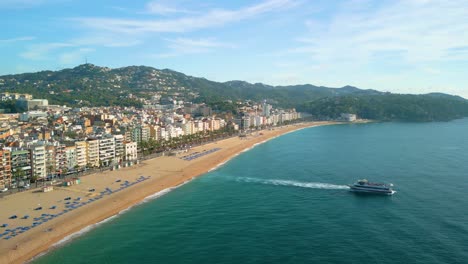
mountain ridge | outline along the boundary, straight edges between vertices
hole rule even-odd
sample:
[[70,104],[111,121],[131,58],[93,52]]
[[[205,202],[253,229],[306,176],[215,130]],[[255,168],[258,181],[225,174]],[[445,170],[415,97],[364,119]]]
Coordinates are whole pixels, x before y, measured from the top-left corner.
[[[191,76],[171,69],[158,69],[149,66],[135,65],[116,68],[103,67],[87,63],[71,68],[54,71],[49,70],[29,73],[13,74],[0,76],[0,91],[31,93],[36,98],[42,98],[49,99],[51,104],[62,104],[73,105],[83,101],[96,106],[117,104],[141,106],[136,100],[126,98],[132,93],[147,99],[152,93],[160,93],[163,98],[177,99],[185,101],[202,102],[210,102],[228,100],[252,100],[259,101],[266,100],[273,104],[285,107],[295,107],[304,103],[328,97],[344,96],[383,95],[388,93],[370,89],[363,89],[349,85],[337,88],[307,84],[302,84],[283,86],[277,86],[260,83],[251,83],[240,80],[235,80],[224,82],[216,82],[204,78]],[[427,96],[465,100],[461,97],[442,93],[431,93]]]

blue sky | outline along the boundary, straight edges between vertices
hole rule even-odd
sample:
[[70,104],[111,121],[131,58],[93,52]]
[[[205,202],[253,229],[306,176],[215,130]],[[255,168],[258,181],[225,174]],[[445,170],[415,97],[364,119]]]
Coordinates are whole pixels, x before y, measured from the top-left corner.
[[284,85],[308,83],[333,87],[348,85],[399,93],[423,93],[439,91],[468,97],[468,0],[433,1],[429,0],[382,0],[378,1],[362,0],[337,1],[307,0],[201,1],[175,0],[134,1],[120,0],[0,0],[0,24],[2,28],[0,36],[0,75],[45,70],[54,70],[71,67],[84,63],[86,58],[91,63],[112,68],[133,65],[145,65],[160,68],[168,68],[188,74],[217,81],[240,80],[278,85]]

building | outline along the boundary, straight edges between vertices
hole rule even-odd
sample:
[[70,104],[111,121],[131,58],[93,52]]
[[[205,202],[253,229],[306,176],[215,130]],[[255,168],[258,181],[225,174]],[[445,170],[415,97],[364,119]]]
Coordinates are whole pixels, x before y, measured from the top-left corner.
[[11,152],[11,162],[12,174],[13,178],[19,178],[18,181],[23,180],[30,181],[32,173],[31,168],[31,154],[30,150],[24,149],[12,149]]
[[49,106],[48,105],[48,100],[46,99],[32,99],[28,100],[24,98],[18,98],[20,99],[16,101],[16,106],[20,109],[26,110],[26,111],[38,109]]
[[262,112],[263,116],[268,117],[269,117],[272,109],[272,105],[268,104],[265,102],[264,101],[262,108]]
[[66,150],[66,146],[63,144],[56,143],[54,144],[55,150],[55,167],[57,172],[59,172],[65,169],[68,169],[67,162]]
[[0,127],[0,140],[3,140],[10,136],[12,133],[11,134],[11,129],[8,125],[7,127]]
[[108,166],[112,164],[112,163],[115,159],[115,141],[113,136],[109,134],[105,135],[99,139],[99,162],[101,166]]
[[51,145],[46,145],[45,147],[45,151],[46,169],[47,175],[54,175],[58,167],[56,164],[55,146]]
[[11,169],[11,152],[8,150],[0,150],[0,188],[4,188],[11,185],[12,178]]
[[144,126],[141,126],[141,141],[148,141],[150,138],[150,127],[146,125],[142,125]]
[[119,162],[124,160],[125,151],[124,150],[124,136],[122,135],[114,135],[115,154],[116,161],[118,161]]
[[195,130],[195,126],[193,121],[188,121],[184,124],[182,124],[182,127],[181,127],[184,133],[184,135],[189,135],[193,134]]
[[125,142],[124,144],[125,160],[128,161],[132,161],[137,159],[137,143],[135,142]]
[[141,127],[136,127],[131,130],[131,140],[134,142],[140,143],[141,141]]
[[30,147],[31,153],[31,157],[32,173],[32,177],[36,179],[44,179],[46,176],[46,149],[44,145],[34,145]]
[[206,117],[207,116],[211,116],[212,114],[212,109],[210,107],[206,106],[202,106],[201,108],[200,106],[200,111],[201,115]]
[[47,113],[42,111],[29,111],[27,112],[21,113],[19,116],[19,121],[27,122],[28,121],[32,119],[39,118],[47,118]]
[[341,119],[345,121],[350,122],[356,121],[357,117],[356,114],[344,113],[341,114]]
[[143,141],[148,141],[150,138],[151,134],[151,130],[149,126],[145,125],[141,125],[136,127],[131,130],[131,137],[132,141],[139,143]]
[[87,166],[92,167],[98,167],[100,166],[99,159],[99,140],[97,139],[88,139],[87,144],[87,151],[88,149],[87,156]]
[[0,93],[0,100],[2,101],[13,100],[17,100],[21,98],[28,100],[32,99],[32,95],[28,94],[13,93],[5,92],[4,93]]
[[68,171],[76,169],[75,168],[76,165],[77,167],[76,151],[76,147],[74,146],[68,146],[66,147],[65,148],[65,157],[66,163],[65,161],[66,166],[65,166]]
[[149,125],[150,131],[150,138],[154,139],[155,140],[159,140],[160,138],[160,127],[156,125],[151,125],[150,127]]
[[79,168],[83,168],[86,167],[88,159],[88,145],[86,141],[79,141],[75,142],[75,156],[76,164]]

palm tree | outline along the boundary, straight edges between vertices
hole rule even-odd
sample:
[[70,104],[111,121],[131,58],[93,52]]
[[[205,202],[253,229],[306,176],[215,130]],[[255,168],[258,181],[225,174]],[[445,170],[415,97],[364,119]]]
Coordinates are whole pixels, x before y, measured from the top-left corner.
[[18,183],[18,178],[23,179],[25,175],[25,172],[21,169],[23,168],[17,168],[15,172],[14,170],[12,177],[13,175],[13,180],[12,182]]
[[54,166],[53,165],[49,165],[48,167],[47,165],[48,174],[52,176],[52,172],[54,171]]

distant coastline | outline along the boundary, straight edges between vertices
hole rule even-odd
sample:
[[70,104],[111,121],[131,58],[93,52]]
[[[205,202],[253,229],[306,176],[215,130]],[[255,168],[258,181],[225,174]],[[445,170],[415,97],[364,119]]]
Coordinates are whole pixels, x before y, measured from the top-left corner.
[[[195,147],[188,152],[177,156],[163,157],[147,160],[135,167],[89,175],[82,178],[83,184],[59,189],[49,193],[35,193],[31,191],[14,194],[0,200],[0,204],[3,210],[0,214],[1,219],[7,219],[9,215],[14,214],[21,215],[29,213],[33,217],[39,214],[31,209],[39,201],[44,208],[57,204],[64,204],[64,197],[69,196],[75,199],[93,199],[96,195],[87,193],[88,188],[93,187],[98,192],[107,188],[115,190],[118,185],[115,181],[137,181],[138,177],[143,176],[149,177],[144,181],[110,195],[105,195],[100,199],[52,220],[2,243],[0,247],[0,263],[21,263],[32,260],[39,255],[52,249],[65,238],[74,238],[78,232],[83,234],[83,230],[121,213],[138,204],[152,197],[162,195],[194,178],[202,175],[221,166],[240,153],[257,145],[287,133],[310,127],[337,124],[342,122],[323,121],[302,123],[260,131],[255,135],[250,135],[246,138],[230,138]],[[181,156],[197,154],[215,148],[220,148],[213,154],[208,154],[190,161],[183,160]],[[13,227],[22,224],[25,220],[15,219]]]

